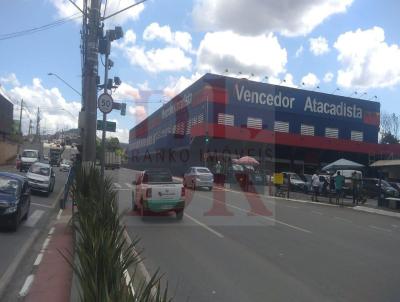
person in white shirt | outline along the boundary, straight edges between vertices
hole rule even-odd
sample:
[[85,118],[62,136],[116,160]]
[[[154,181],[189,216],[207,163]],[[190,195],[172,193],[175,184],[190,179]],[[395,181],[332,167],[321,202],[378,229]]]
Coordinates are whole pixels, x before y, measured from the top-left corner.
[[318,198],[319,192],[320,183],[319,176],[318,177],[317,173],[314,173],[312,177],[311,182],[313,190],[312,200],[316,200],[314,201],[318,202]]

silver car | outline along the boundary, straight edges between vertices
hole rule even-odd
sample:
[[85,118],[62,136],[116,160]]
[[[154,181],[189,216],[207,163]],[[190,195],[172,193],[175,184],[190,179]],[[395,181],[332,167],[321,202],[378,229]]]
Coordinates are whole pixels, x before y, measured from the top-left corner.
[[53,168],[49,164],[45,163],[41,163],[37,162],[37,163],[32,164],[28,171],[26,175],[29,185],[32,190],[44,192],[48,195],[54,190],[55,180],[55,174]]
[[209,189],[210,190],[212,190],[214,180],[213,175],[209,169],[205,167],[190,167],[186,172],[184,175],[183,180],[183,185],[186,187],[190,187],[194,189],[201,187],[205,187]]

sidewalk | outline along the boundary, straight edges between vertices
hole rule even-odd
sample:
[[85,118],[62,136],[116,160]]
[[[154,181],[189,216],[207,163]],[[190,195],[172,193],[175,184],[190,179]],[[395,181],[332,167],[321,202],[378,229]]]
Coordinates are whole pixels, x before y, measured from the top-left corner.
[[24,302],[41,302],[46,301],[69,302],[70,300],[73,271],[71,267],[64,258],[61,253],[72,262],[73,244],[73,233],[69,222],[72,216],[71,202],[69,202],[65,210],[60,210],[55,221],[53,226],[50,230],[48,235],[43,244],[42,249],[35,261],[33,274],[28,277],[19,295],[26,294]]

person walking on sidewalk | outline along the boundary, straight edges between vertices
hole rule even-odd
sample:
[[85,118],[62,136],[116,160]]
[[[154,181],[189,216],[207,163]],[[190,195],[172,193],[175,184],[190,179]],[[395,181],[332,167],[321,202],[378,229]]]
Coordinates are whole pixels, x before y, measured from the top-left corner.
[[319,175],[318,177],[317,173],[314,173],[311,180],[312,184],[313,191],[312,200],[318,202],[318,198],[320,185]]
[[344,183],[345,180],[343,175],[341,175],[340,171],[338,171],[336,176],[335,179],[336,198],[336,204],[339,204],[339,200],[342,199],[342,206],[343,204],[342,194]]

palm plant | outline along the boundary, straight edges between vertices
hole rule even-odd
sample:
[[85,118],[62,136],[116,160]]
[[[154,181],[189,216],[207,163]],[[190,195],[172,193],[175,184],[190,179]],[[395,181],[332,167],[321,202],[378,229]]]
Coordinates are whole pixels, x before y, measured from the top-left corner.
[[130,245],[126,241],[124,235],[124,227],[120,225],[120,215],[118,214],[117,193],[112,187],[112,181],[108,178],[102,179],[98,169],[94,165],[87,167],[77,167],[71,193],[77,208],[77,212],[73,217],[73,227],[76,233],[75,254],[78,260],[71,264],[78,279],[80,287],[80,300],[97,302],[126,301],[145,302],[171,301],[167,296],[167,289],[161,290],[160,277],[157,272],[148,282],[144,281],[138,282],[139,286],[133,291],[133,283],[138,276],[134,274],[132,280],[127,284],[125,275],[129,268],[135,268],[141,260],[140,254],[134,253],[134,247],[138,242],[137,238]]

